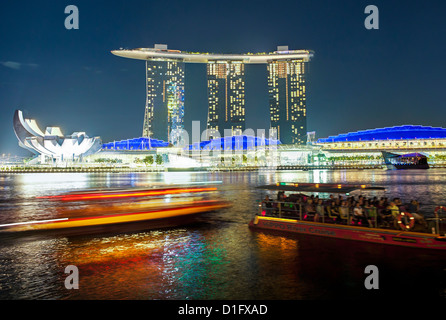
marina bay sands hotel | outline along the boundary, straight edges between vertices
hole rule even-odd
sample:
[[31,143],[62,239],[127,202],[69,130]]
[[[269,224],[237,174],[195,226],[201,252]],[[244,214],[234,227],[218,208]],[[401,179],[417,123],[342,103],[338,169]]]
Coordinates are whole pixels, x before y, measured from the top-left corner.
[[175,145],[177,141],[179,134],[184,127],[184,101],[185,63],[207,63],[207,69],[208,109],[207,128],[210,133],[209,138],[226,136],[227,130],[231,130],[232,135],[240,135],[245,129],[245,64],[266,64],[268,72],[268,82],[270,113],[270,129],[276,130],[277,138],[284,144],[302,144],[306,143],[307,128],[306,123],[306,77],[307,65],[313,56],[313,52],[309,50],[289,50],[287,46],[279,46],[274,53],[220,54],[188,52],[168,49],[167,45],[156,44],[153,48],[141,48],[129,50],[116,50],[111,52],[117,56],[145,61],[146,67],[146,101],[143,131],[143,137],[155,138],[167,141]]

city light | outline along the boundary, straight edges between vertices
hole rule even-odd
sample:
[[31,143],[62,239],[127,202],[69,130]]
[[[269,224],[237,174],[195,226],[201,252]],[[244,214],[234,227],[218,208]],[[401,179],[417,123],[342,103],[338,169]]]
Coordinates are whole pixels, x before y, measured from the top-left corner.
[[37,197],[40,199],[45,199],[65,201],[81,201],[88,200],[111,199],[121,198],[140,197],[158,196],[165,195],[169,195],[189,193],[194,193],[215,191],[218,189],[214,187],[200,188],[202,187],[197,187],[193,188],[176,188],[160,189],[141,191],[112,192],[102,193],[76,193],[64,195],[51,196]]

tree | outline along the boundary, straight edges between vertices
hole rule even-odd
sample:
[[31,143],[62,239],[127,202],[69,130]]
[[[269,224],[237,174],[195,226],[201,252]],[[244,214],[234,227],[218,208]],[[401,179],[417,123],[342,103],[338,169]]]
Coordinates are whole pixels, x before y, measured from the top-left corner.
[[152,165],[154,163],[154,159],[152,155],[148,155],[150,156],[147,156],[142,160],[143,162],[146,166],[148,165]]
[[157,154],[156,156],[156,160],[155,160],[157,165],[161,165],[163,163],[163,159],[161,155]]

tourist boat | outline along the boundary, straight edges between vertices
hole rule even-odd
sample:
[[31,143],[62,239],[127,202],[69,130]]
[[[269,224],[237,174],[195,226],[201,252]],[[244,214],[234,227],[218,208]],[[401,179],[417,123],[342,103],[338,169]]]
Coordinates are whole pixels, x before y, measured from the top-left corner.
[[[397,219],[399,229],[378,227],[376,214],[372,227],[366,226],[351,225],[349,216],[343,221],[333,222],[329,216],[323,215],[317,223],[305,213],[301,205],[291,202],[275,201],[270,209],[264,201],[259,206],[259,211],[249,223],[249,227],[255,230],[271,230],[289,233],[301,234],[342,239],[372,243],[426,249],[446,250],[446,237],[440,233],[442,219],[438,216],[440,211],[446,211],[445,207],[437,207],[435,211],[435,218],[429,221],[431,233],[425,232],[415,232],[413,228],[415,221],[413,216],[403,211]],[[384,188],[362,185],[327,184],[295,183],[278,183],[274,185],[261,186],[257,188],[273,191],[300,193],[304,192],[329,193],[341,193],[348,194],[356,190],[384,190]]]
[[0,225],[0,234],[23,233],[33,233],[38,232],[64,235],[109,232],[123,232],[177,226],[194,222],[196,217],[202,213],[214,211],[229,207],[229,203],[211,195],[218,189],[211,186],[201,186],[189,187],[169,187],[145,189],[116,190],[77,192],[45,197],[40,197],[40,199],[55,201],[55,207],[58,214],[50,219],[13,223]]
[[400,155],[382,151],[383,156],[387,169],[391,170],[395,169],[399,170],[404,169],[428,169],[429,165],[426,156],[422,154],[418,153],[413,153]]

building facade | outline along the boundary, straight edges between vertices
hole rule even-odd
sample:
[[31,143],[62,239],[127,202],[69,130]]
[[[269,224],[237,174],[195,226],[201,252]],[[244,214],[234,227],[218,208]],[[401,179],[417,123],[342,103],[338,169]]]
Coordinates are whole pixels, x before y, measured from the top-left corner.
[[268,79],[271,127],[276,130],[278,139],[284,144],[297,144],[301,145],[306,143],[307,137],[306,104],[306,71],[309,59],[279,60],[268,61]]
[[146,61],[146,102],[142,137],[154,138],[166,141],[175,144],[177,137],[177,132],[183,130],[184,108],[184,63],[180,60],[169,60],[161,59],[159,60],[150,60]]
[[208,110],[207,127],[209,134],[209,138],[216,137],[224,137],[229,130],[232,135],[240,135],[245,129],[245,67],[242,61],[210,61],[207,65],[208,101]]

